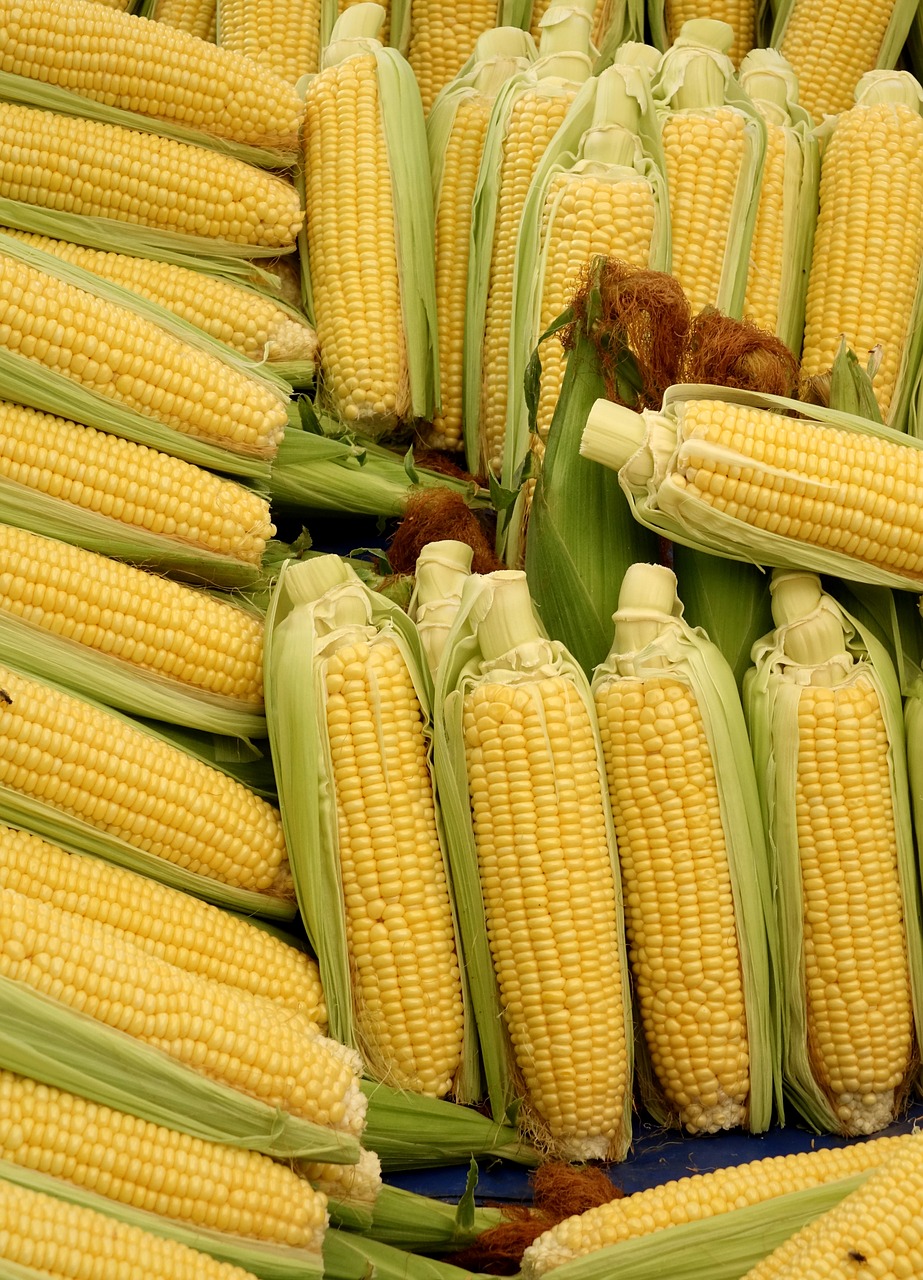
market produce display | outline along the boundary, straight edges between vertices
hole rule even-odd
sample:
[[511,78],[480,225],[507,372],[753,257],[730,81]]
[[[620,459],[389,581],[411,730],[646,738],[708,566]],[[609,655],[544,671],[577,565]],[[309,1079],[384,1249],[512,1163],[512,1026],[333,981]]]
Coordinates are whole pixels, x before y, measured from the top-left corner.
[[[911,1131],[923,1076],[923,426],[923,20],[910,0],[851,5],[823,0],[472,0],[451,13],[427,0],[0,0],[0,1272],[14,1280],[306,1280],[463,1280],[496,1274],[583,1280],[923,1277],[923,1137]],[[653,1125],[663,1150],[702,1150],[623,1195],[621,1177]],[[512,1208],[484,1202],[490,1171],[518,1172],[534,1193]],[[737,1133],[746,1155],[715,1162],[708,1144]],[[453,1193],[434,1195],[436,1170],[453,1170]]]

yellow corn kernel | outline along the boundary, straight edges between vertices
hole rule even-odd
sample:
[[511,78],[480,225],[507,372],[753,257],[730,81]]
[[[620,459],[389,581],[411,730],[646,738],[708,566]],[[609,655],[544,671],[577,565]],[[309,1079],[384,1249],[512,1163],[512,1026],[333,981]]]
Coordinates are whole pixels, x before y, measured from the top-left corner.
[[692,1131],[713,1131],[745,1123],[749,1090],[749,1052],[741,960],[726,843],[714,765],[698,701],[690,687],[679,679],[653,677],[644,679],[614,678],[597,687],[596,704],[620,856],[630,960],[637,1003],[653,1070],[669,1109]]
[[256,1001],[238,990],[193,974],[142,951],[116,930],[4,888],[0,892],[0,973],[164,1052],[207,1077],[292,1114],[333,1129],[358,1134],[363,1127],[366,1103],[358,1085],[356,1054],[324,1037],[297,1013],[266,1000]]
[[395,640],[385,634],[380,640],[343,645],[325,660],[327,730],[334,774],[341,873],[359,1043],[374,1076],[409,1090],[439,1097],[450,1091],[461,1060],[464,1018],[451,903],[438,831],[422,713],[407,665]]
[[0,346],[55,372],[96,393],[187,435],[210,440],[239,453],[270,457],[276,452],[287,423],[286,404],[275,391],[209,353],[185,342],[138,314],[0,252],[0,297],[3,307]]
[[522,1084],[527,1120],[552,1147],[573,1159],[604,1158],[617,1142],[626,1098],[627,1063],[615,885],[594,733],[588,708],[571,680],[551,675],[520,684],[482,682],[464,697],[464,731],[469,790],[489,941],[506,1023]]
[[150,16],[154,20],[187,32],[201,39],[215,43],[217,7],[217,0],[155,0]]
[[696,19],[707,19],[723,21],[733,28],[734,38],[729,54],[736,66],[754,46],[756,39],[757,5],[756,0],[664,0],[664,12],[668,42],[672,43],[678,36],[685,21]]
[[250,246],[292,250],[303,219],[299,198],[291,182],[214,150],[119,126],[4,102],[0,104],[0,197],[62,212],[114,219],[125,223],[213,238]]
[[461,0],[449,9],[433,0],[413,0],[411,38],[407,56],[419,84],[424,111],[428,112],[438,93],[455,76],[474,49],[478,37],[497,24],[497,6],[494,0]]
[[[305,98],[305,149],[308,198],[307,229],[314,310],[325,386],[339,415],[349,421],[395,424],[409,413],[409,381],[398,266],[392,182],[382,122],[376,59],[371,53],[351,57],[323,71],[309,84]],[[343,204],[335,194],[357,184],[363,198]]]
[[306,953],[240,917],[149,878],[89,856],[69,852],[28,832],[0,825],[0,889],[9,889],[117,930],[141,950],[188,971],[302,1012],[323,1031],[328,1025],[317,962]]
[[69,695],[0,667],[0,780],[1,784],[78,818],[135,847],[191,871],[242,888],[290,896],[291,884],[279,814],[272,806],[232,778],[128,722]]
[[[325,1197],[283,1165],[260,1154],[184,1134],[7,1071],[0,1071],[0,1159],[59,1178],[118,1202],[200,1227],[304,1249],[321,1250],[325,1226]],[[209,1187],[220,1192],[209,1196]]]
[[836,114],[848,110],[853,104],[856,85],[864,73],[876,67],[879,53],[895,4],[895,0],[882,0],[871,5],[859,0],[794,0],[782,37],[781,52],[794,68],[798,78],[800,103],[818,124],[825,114]]
[[274,3],[259,5],[250,0],[220,0],[220,46],[246,56],[292,86],[303,76],[317,73],[319,67],[321,6],[318,0],[300,0],[295,4]]
[[268,502],[253,491],[193,465],[140,444],[28,408],[0,401],[0,479],[121,522],[126,526],[175,539],[179,543],[220,554],[248,564],[258,565],[275,527],[270,523]]
[[830,370],[843,335],[863,363],[867,352],[880,343],[883,355],[873,386],[883,417],[887,419],[910,328],[917,280],[923,261],[923,214],[908,194],[923,185],[923,116],[902,104],[884,103],[855,107],[840,117],[823,153],[820,184],[820,204],[807,292],[803,371],[810,375]]

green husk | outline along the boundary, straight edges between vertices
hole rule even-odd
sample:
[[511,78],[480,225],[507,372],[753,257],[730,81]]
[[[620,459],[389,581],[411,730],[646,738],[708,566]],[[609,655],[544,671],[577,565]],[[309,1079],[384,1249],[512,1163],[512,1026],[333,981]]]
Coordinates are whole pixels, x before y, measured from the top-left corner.
[[359,1159],[359,1139],[284,1112],[199,1074],[161,1051],[9,978],[0,977],[0,1065],[7,1070],[152,1122],[209,1141],[252,1150],[281,1159],[303,1159],[350,1165]]
[[779,396],[698,384],[669,387],[660,413],[644,411],[640,418],[609,402],[598,400],[588,418],[581,444],[582,456],[615,468],[635,519],[654,532],[684,545],[733,560],[833,574],[856,581],[923,592],[923,580],[867,564],[852,557],[752,527],[699,503],[686,488],[680,501],[670,482],[676,451],[677,425],[685,402],[700,399],[718,400],[780,413],[801,415],[808,427],[812,422],[888,441],[910,449],[923,448],[923,440],[858,417]]
[[[631,1104],[626,1097],[619,1128],[602,1157],[588,1155],[588,1147],[602,1145],[600,1134],[587,1139],[551,1139],[544,1119],[531,1108],[502,1013],[499,985],[491,956],[469,795],[463,718],[465,695],[482,682],[520,683],[555,674],[572,681],[589,710],[591,723],[595,726],[590,689],[583,672],[561,643],[545,639],[529,599],[525,574],[514,571],[501,571],[486,575],[471,575],[463,590],[459,611],[448,638],[436,681],[435,702],[436,776],[444,811],[449,861],[481,1050],[491,1112],[495,1119],[521,1122],[524,1132],[535,1136],[536,1145],[558,1150],[566,1158],[623,1158],[631,1139]],[[604,809],[615,888],[612,905],[619,941],[627,1070],[632,1070],[631,1010],[617,852],[608,805]],[[601,748],[595,728],[601,793],[607,795]]]
[[415,623],[431,675],[434,680],[445,646],[445,642],[457,612],[464,584],[471,571],[473,549],[468,543],[447,539],[427,543],[417,556],[413,591],[407,607],[408,614]]
[[[754,647],[754,665],[744,684],[744,697],[775,884],[779,926],[782,1015],[783,1080],[786,1094],[804,1118],[818,1130],[845,1132],[830,1100],[816,1082],[810,1063],[807,1002],[804,975],[802,874],[794,801],[798,763],[798,712],[802,688],[816,670],[824,676],[819,682],[836,686],[851,683],[862,673],[870,679],[878,697],[886,726],[896,846],[895,853],[902,894],[907,954],[916,1025],[923,1026],[923,938],[919,923],[919,904],[900,686],[885,646],[822,590],[816,576],[804,572],[773,574],[773,591],[799,587],[816,594],[817,604],[788,624],[780,624]],[[786,647],[788,635],[804,624],[827,623],[837,635],[842,630],[842,651],[837,657],[811,664],[791,658]],[[901,1107],[901,1089],[895,1091],[894,1111]]]
[[[917,0],[894,0],[891,10],[891,15],[874,66],[880,69],[890,69],[896,65],[913,22],[918,7]],[[772,47],[781,47],[787,25],[799,0],[773,0],[774,18],[769,42]]]
[[872,1171],[864,1171],[850,1177],[696,1221],[682,1223],[578,1257],[554,1269],[555,1280],[610,1280],[617,1275],[620,1280],[739,1280],[762,1259],[804,1225],[833,1207],[867,1180]]
[[[333,555],[283,564],[267,615],[264,657],[266,714],[288,852],[299,907],[319,964],[329,1012],[331,1036],[372,1058],[376,1047],[362,1044],[353,997],[332,768],[326,725],[323,647],[341,628],[364,636],[384,632],[394,640],[406,662],[421,709],[426,736],[430,735],[432,687],[417,629],[402,609],[366,586],[346,563]],[[464,962],[459,954],[466,1022],[463,1051],[452,1092],[463,1102],[480,1095],[475,1036],[464,988]],[[442,839],[441,816],[436,802],[437,825]]]
[[372,1239],[412,1253],[450,1253],[470,1247],[481,1233],[504,1221],[500,1208],[475,1208],[474,1193],[477,1183],[477,1168],[472,1165],[465,1193],[457,1206],[387,1184],[383,1185],[376,1200],[370,1224],[362,1233]]
[[691,626],[702,628],[729,663],[739,688],[749,666],[752,644],[772,626],[768,575],[755,565],[723,559],[676,543],[670,546],[670,559],[679,584],[679,591],[684,603],[684,615]]
[[[591,686],[597,699],[613,682],[668,677],[687,687],[699,708],[713,764],[733,900],[749,1048],[750,1080],[745,1123],[750,1132],[763,1132],[770,1126],[774,1099],[781,1104],[779,1006],[781,996],[777,989],[778,937],[769,864],[759,809],[759,797],[743,712],[730,663],[702,631],[693,629],[685,620],[673,573],[661,566],[636,564],[625,575],[615,617],[615,639],[607,660],[596,669]],[[640,1078],[647,1108],[658,1122],[678,1124],[648,1063]],[[621,647],[626,638],[632,647]]]
[[473,1274],[440,1261],[408,1253],[364,1236],[332,1227],[326,1233],[323,1250],[324,1280],[474,1280]]
[[537,1150],[524,1141],[517,1129],[509,1124],[499,1124],[480,1111],[459,1104],[401,1091],[382,1083],[363,1081],[361,1087],[369,1102],[363,1141],[380,1156],[383,1171],[417,1170],[455,1164],[474,1158],[500,1157],[522,1165],[537,1165],[541,1158]]
[[115,1220],[187,1246],[217,1259],[242,1268],[263,1280],[304,1280],[309,1276],[322,1276],[323,1264],[320,1254],[304,1249],[243,1238],[206,1228],[194,1226],[108,1198],[61,1179],[2,1160],[0,1164],[0,1183],[6,1182],[51,1196],[66,1203],[89,1209]]

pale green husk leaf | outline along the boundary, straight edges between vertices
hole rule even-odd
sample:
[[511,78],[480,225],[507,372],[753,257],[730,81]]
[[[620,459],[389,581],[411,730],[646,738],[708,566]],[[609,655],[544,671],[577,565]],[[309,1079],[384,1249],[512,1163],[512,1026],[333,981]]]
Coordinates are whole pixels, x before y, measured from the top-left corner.
[[474,1280],[472,1273],[437,1260],[408,1253],[364,1236],[332,1227],[326,1233],[323,1250],[325,1280]]
[[[447,1253],[468,1248],[482,1232],[497,1225],[504,1220],[499,1208],[476,1208],[465,1198],[457,1206],[394,1186],[384,1184],[379,1192],[369,1225],[362,1232],[374,1240],[414,1253]],[[476,1171],[472,1182],[477,1182]]]

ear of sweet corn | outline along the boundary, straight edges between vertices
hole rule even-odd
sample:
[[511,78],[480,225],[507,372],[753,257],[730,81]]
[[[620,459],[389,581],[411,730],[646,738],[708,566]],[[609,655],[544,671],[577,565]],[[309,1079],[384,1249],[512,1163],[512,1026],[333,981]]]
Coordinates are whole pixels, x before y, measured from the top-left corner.
[[319,959],[334,1035],[361,1050],[369,1075],[427,1095],[476,1096],[477,1080],[471,1029],[467,1028],[461,962],[430,763],[430,694],[425,660],[413,626],[399,608],[367,589],[337,556],[284,565],[268,612],[265,676],[272,753],[299,904]]
[[920,329],[923,312],[923,223],[913,202],[905,202],[905,183],[914,187],[923,180],[923,87],[908,72],[870,72],[857,85],[855,106],[840,115],[824,147],[820,183],[820,206],[808,281],[802,366],[808,376],[829,370],[843,338],[862,360],[871,349],[881,346],[881,362],[872,384],[884,420],[893,427],[920,433],[917,371],[923,351]]
[[479,38],[498,24],[498,0],[474,0],[462,9],[454,8],[450,11],[433,0],[395,0],[391,12],[392,41],[405,53],[419,85],[424,112],[427,116],[437,96],[459,73],[475,50]]
[[436,290],[441,400],[431,429],[423,436],[431,447],[459,451],[464,447],[462,410],[464,349],[467,305],[467,278],[471,238],[472,204],[493,103],[506,81],[536,59],[536,49],[528,33],[512,27],[498,27],[479,37],[473,53],[451,83],[439,95],[426,119],[432,176],[435,217]]
[[747,676],[746,701],[764,813],[775,870],[783,974],[783,1025],[786,1089],[796,1106],[815,1126],[850,1134],[874,1132],[890,1123],[902,1105],[916,1059],[923,952],[917,916],[912,828],[899,685],[885,649],[822,590],[815,574],[775,572],[773,580],[774,631],[754,647],[754,670]]
[[795,354],[800,352],[807,282],[817,213],[819,170],[819,150],[810,117],[798,103],[798,82],[790,65],[774,50],[758,49],[751,51],[740,65],[740,82],[767,123],[767,150],[760,188],[759,204],[752,243],[743,315],[760,327],[778,335]]
[[757,214],[760,180],[766,146],[766,125],[736,79],[727,51],[732,33],[726,23],[690,20],[662,59],[652,88],[660,114],[671,222],[671,272],[683,287],[694,313],[709,304],[732,316],[740,316],[744,300],[751,243]]
[[528,69],[510,78],[496,97],[487,129],[472,209],[471,248],[468,266],[464,361],[463,416],[466,455],[471,472],[500,474],[507,417],[507,386],[518,231],[528,190],[539,162],[592,68],[589,41],[592,0],[574,6],[556,1],[543,20],[539,57]]
[[593,676],[593,689],[619,851],[631,967],[648,1071],[642,1075],[649,1108],[661,1119],[700,1133],[743,1125],[758,1133],[768,1128],[779,1086],[778,994],[776,990],[776,922],[756,784],[742,710],[728,663],[707,638],[684,623],[673,572],[658,565],[634,564],[622,578],[612,651]]
[[523,573],[504,572],[469,578],[438,676],[435,699],[437,776],[445,812],[451,867],[493,1115],[500,1119],[515,1100],[520,1126],[542,1147],[574,1159],[622,1157],[630,1140],[632,1051],[629,998],[618,866],[597,729],[586,679],[560,644],[546,640],[538,629]]
[[661,412],[636,414],[608,401],[597,400],[586,421],[581,446],[583,456],[615,468],[635,518],[654,531],[693,548],[733,559],[833,574],[868,583],[919,591],[923,588],[918,509],[923,442],[867,420],[781,397],[692,384],[668,389]]
[[801,103],[818,123],[828,114],[834,115],[851,108],[855,87],[865,73],[874,69],[889,69],[895,66],[917,9],[916,0],[888,0],[870,7],[858,2],[839,5],[831,0],[782,0],[774,9],[774,21],[770,41],[792,65],[799,80]]
[[739,67],[745,55],[759,42],[757,36],[758,17],[761,6],[758,0],[649,0],[648,14],[653,41],[658,48],[665,50],[678,38],[686,21],[703,19],[723,22],[732,29],[733,35],[728,52],[735,66]]
[[301,0],[294,4],[258,3],[253,0],[217,0],[216,19],[216,38],[219,46],[246,56],[294,89],[300,78],[318,73],[320,64],[321,12],[322,0]]
[[[310,309],[321,347],[322,391],[338,415],[369,433],[387,431],[414,418],[431,418],[438,396],[433,213],[423,112],[413,74],[404,57],[375,38],[384,12],[379,5],[353,5],[338,20],[320,72],[308,85],[305,100],[305,180],[308,197],[306,270],[309,276]],[[358,179],[366,197],[333,216],[329,207],[333,192]]]
[[145,0],[139,12],[153,20],[179,29],[204,40],[215,43],[216,35],[216,20],[217,0]]

